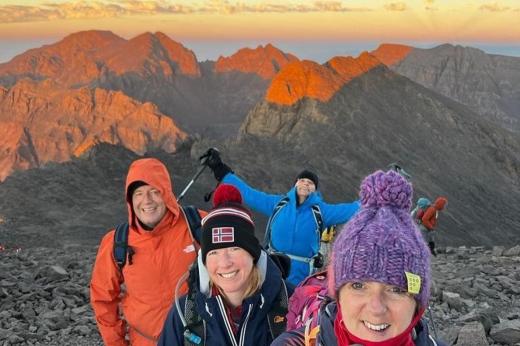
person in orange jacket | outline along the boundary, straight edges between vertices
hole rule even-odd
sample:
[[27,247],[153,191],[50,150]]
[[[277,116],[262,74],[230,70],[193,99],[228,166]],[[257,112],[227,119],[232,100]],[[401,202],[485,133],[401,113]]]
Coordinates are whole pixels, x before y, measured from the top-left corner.
[[[99,330],[105,345],[110,346],[155,346],[172,303],[177,282],[196,258],[196,250],[199,246],[193,238],[186,219],[172,191],[170,176],[164,164],[157,159],[146,158],[134,161],[130,166],[127,177],[125,193],[128,210],[128,245],[133,251],[132,257],[121,270],[115,261],[113,253],[114,245],[114,230],[109,231],[102,239],[93,269],[90,287],[90,297]],[[183,293],[187,293],[187,285],[183,284],[179,290]]]
[[428,207],[424,213],[421,219],[421,231],[425,240],[428,244],[432,255],[436,256],[434,231],[436,227],[437,223],[438,216],[438,212],[444,209],[447,204],[447,198],[443,197],[438,197],[433,204]]

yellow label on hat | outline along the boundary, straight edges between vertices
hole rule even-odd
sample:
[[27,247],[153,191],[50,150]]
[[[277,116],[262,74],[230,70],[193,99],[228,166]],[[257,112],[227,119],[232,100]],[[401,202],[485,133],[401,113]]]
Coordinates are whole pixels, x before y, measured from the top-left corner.
[[408,292],[414,294],[419,294],[421,286],[421,277],[418,275],[408,272],[405,271],[405,273],[407,280]]

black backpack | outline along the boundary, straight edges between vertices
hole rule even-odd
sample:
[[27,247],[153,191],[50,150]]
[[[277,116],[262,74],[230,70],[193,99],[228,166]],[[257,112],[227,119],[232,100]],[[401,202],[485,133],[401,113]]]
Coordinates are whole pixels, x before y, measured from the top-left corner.
[[[127,222],[118,225],[115,230],[114,237],[114,241],[113,256],[121,272],[128,259],[128,263],[131,265],[134,252],[132,248],[128,244],[128,236],[129,226]],[[202,230],[201,223],[201,217],[197,209],[193,205],[187,206],[180,206],[186,220],[193,240],[200,244]]]

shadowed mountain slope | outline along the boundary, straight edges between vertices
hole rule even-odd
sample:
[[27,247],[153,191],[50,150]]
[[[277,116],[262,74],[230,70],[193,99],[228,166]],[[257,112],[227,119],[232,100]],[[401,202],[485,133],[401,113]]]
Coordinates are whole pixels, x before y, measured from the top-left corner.
[[508,129],[520,132],[520,58],[488,54],[478,49],[447,44],[430,49],[421,49],[398,45],[388,45],[381,46],[371,53],[396,72],[407,77],[416,82],[464,104],[485,118],[493,121]]
[[[390,162],[400,162],[412,175],[417,197],[426,196],[432,199],[439,195],[447,196],[450,204],[440,218],[439,235],[443,242],[451,244],[479,244],[512,243],[520,241],[520,219],[516,207],[520,202],[520,139],[516,134],[494,126],[463,105],[429,90],[395,73],[381,65],[346,84],[326,103],[306,97],[290,107],[263,101],[252,110],[243,124],[240,139],[229,148],[233,166],[238,173],[247,177],[254,185],[264,188],[287,188],[298,171],[307,166],[314,167],[320,175],[326,197],[336,200],[347,200],[353,196],[363,176],[378,168],[385,168]],[[251,158],[247,164],[243,158]]]
[[[127,170],[131,162],[139,157],[136,154],[119,146],[102,143],[80,156],[63,163],[47,163],[38,168],[15,173],[0,184],[0,195],[4,196],[0,201],[0,243],[10,247],[17,246],[24,248],[38,246],[61,247],[65,245],[92,246],[98,245],[101,238],[110,228],[122,222],[127,221],[124,189]],[[197,161],[190,157],[188,148],[181,147],[175,155],[158,150],[149,155],[157,157],[165,163],[172,175],[174,192],[179,195],[197,169]],[[205,209],[209,208],[203,200],[203,195],[214,187],[214,182],[208,174],[204,174],[183,198],[183,203],[192,204]]]

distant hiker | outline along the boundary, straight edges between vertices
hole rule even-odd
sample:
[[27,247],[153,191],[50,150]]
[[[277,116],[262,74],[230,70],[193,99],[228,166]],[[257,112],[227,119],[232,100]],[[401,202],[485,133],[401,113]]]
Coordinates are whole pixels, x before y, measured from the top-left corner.
[[329,204],[324,202],[318,190],[318,176],[312,172],[304,170],[296,177],[294,186],[284,195],[270,194],[254,189],[232,172],[229,166],[223,163],[217,150],[209,149],[204,156],[208,156],[207,164],[213,171],[215,177],[218,181],[236,186],[240,191],[247,206],[258,212],[270,217],[267,227],[264,244],[270,252],[280,252],[288,255],[291,259],[291,267],[288,281],[296,285],[317,269],[323,266],[323,256],[319,253],[321,232],[331,225],[346,223],[359,208],[359,202],[335,204]]
[[[112,230],[105,235],[100,244],[92,274],[90,289],[90,296],[98,327],[105,345],[110,346],[128,345],[137,346],[156,345],[166,317],[174,297],[174,290],[179,280],[196,258],[196,249],[198,245],[190,231],[184,211],[178,204],[172,191],[170,176],[164,164],[153,158],[135,160],[130,166],[126,181],[125,197],[128,209],[127,241],[121,249],[121,240],[115,241],[116,230]],[[116,263],[117,250],[124,250],[124,256],[121,263]],[[179,290],[183,294],[187,291],[187,285],[182,285]]]
[[249,211],[242,204],[242,198],[239,191],[233,185],[221,184],[214,192],[214,207],[202,221],[202,239],[197,261],[191,269],[188,277],[189,291],[187,295],[175,297],[175,303],[169,313],[158,346],[205,345],[217,346],[240,345],[268,346],[280,333],[285,332],[288,294],[279,269],[263,250],[254,234],[255,227]]
[[425,211],[421,219],[421,223],[420,228],[424,238],[428,245],[432,254],[435,256],[437,255],[435,248],[435,228],[436,228],[439,211],[443,210],[447,203],[447,198],[443,197],[438,197],[433,204],[428,207]]
[[360,187],[361,209],[343,228],[333,246],[332,259],[328,275],[329,292],[337,299],[321,306],[318,318],[318,327],[310,328],[311,322],[298,329],[284,333],[273,342],[272,346],[305,345],[342,346],[346,345],[425,346],[443,345],[429,334],[427,323],[421,319],[429,302],[431,277],[429,251],[410,216],[409,212],[411,204],[412,186],[406,179],[394,171],[377,171],[364,179]]
[[426,209],[431,205],[431,201],[428,198],[422,197],[417,200],[416,206],[411,212],[412,219],[419,225],[422,224],[422,218]]

